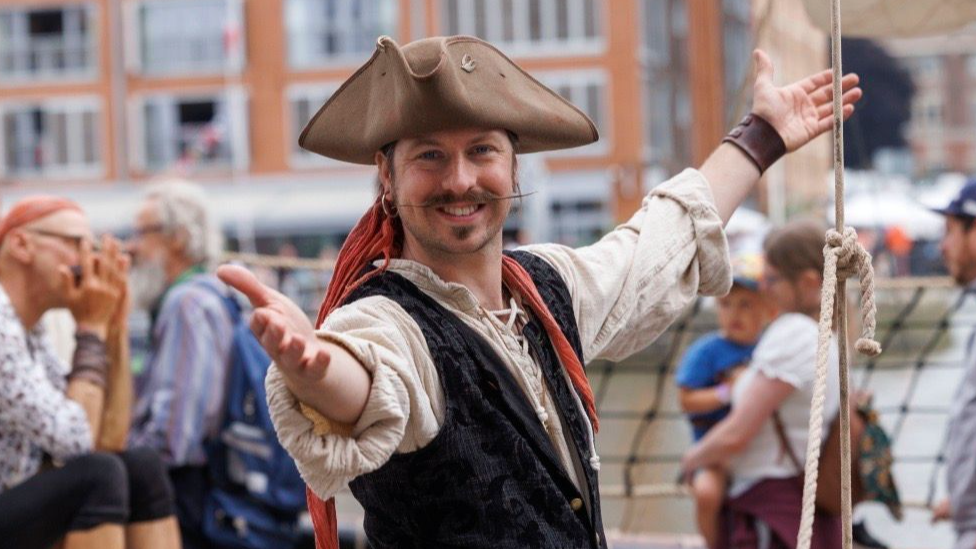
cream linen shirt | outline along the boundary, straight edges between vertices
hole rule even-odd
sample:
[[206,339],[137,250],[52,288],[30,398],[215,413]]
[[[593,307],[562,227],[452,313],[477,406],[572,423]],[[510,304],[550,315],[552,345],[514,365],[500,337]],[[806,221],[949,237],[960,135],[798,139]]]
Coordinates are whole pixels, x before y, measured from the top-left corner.
[[[571,294],[586,363],[596,358],[619,360],[647,346],[699,295],[721,295],[731,287],[727,242],[710,190],[701,172],[689,169],[651,191],[633,217],[591,246],[575,249],[553,244],[534,245],[521,248],[544,259],[560,273]],[[364,411],[350,433],[321,432],[306,415],[273,364],[265,382],[271,415],[281,442],[294,459],[303,478],[321,499],[331,497],[356,477],[379,469],[395,453],[413,452],[429,443],[437,434],[444,419],[445,403],[437,372],[420,329],[407,312],[390,299],[376,296],[359,300],[333,311],[317,333],[320,338],[343,346],[371,372],[372,386]],[[486,339],[522,387],[548,433],[566,470],[579,487],[576,468],[558,411],[540,379],[539,366],[525,348],[517,331],[478,304],[476,297],[464,286],[439,279],[427,266],[407,260],[393,260],[388,268],[416,285]],[[599,468],[590,437],[590,467]]]

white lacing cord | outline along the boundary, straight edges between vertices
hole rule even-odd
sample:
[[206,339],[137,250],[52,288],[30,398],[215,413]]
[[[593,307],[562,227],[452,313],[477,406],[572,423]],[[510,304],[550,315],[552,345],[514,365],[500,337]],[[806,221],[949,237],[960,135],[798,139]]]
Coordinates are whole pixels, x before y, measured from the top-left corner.
[[[500,310],[489,311],[489,313],[500,321],[504,323],[506,330],[513,336],[520,346],[523,354],[528,355],[529,351],[528,341],[521,330],[516,330],[515,325],[520,319],[524,326],[528,321],[527,314],[518,305],[513,296],[509,301],[509,308]],[[537,400],[538,404],[535,407],[534,411],[543,425],[548,425],[550,417],[543,404],[544,394],[544,383],[541,378],[542,374],[540,370],[538,373],[538,387],[532,389],[538,391]],[[507,321],[503,319],[507,316]]]
[[[490,312],[494,316],[504,323],[507,330],[512,333],[521,346],[524,353],[529,354],[528,342],[520,330],[515,330],[515,323],[521,318],[524,326],[528,321],[528,317],[524,310],[519,307],[513,296],[509,302],[509,308]],[[601,467],[600,458],[596,451],[595,444],[595,436],[593,432],[592,427],[587,420],[589,436],[589,449],[590,457],[588,461],[591,468],[595,471],[599,471]],[[549,418],[548,413],[541,404],[534,410],[542,423],[546,424]],[[508,315],[508,320],[502,321],[502,319],[504,315]]]

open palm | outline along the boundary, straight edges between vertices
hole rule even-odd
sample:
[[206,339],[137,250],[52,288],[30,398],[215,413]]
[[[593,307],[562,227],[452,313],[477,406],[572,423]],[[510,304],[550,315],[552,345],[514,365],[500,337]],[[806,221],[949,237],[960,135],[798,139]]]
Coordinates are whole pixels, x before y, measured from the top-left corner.
[[[773,65],[767,54],[761,50],[756,50],[753,57],[758,71],[754,87],[753,112],[765,119],[774,127],[783,139],[788,151],[794,151],[833,127],[833,76],[831,70],[826,70],[786,86],[778,87],[773,84]],[[862,96],[862,90],[856,86],[860,80],[856,74],[846,74],[842,80],[842,104],[844,119],[848,118],[854,111],[854,105]]]
[[271,358],[281,370],[290,386],[298,387],[305,383],[313,383],[322,379],[331,359],[329,351],[314,334],[314,328],[305,314],[297,305],[282,294],[260,283],[252,273],[240,266],[224,265],[217,270],[218,277],[224,282],[242,292],[250,301],[254,309],[250,324],[251,329]]

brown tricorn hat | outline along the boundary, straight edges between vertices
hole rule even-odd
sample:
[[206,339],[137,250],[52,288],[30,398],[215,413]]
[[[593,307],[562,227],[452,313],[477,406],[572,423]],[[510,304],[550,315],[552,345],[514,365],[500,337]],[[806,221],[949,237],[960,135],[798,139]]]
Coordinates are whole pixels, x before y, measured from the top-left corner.
[[470,128],[506,129],[518,135],[520,152],[527,153],[576,147],[595,142],[599,136],[593,122],[580,110],[532,77],[488,42],[469,36],[435,37],[415,41],[401,47],[389,37],[381,36],[373,56],[340,87],[310,121],[299,138],[299,145],[312,152],[338,160],[361,164],[373,164],[375,153],[385,145],[403,138],[451,129]]

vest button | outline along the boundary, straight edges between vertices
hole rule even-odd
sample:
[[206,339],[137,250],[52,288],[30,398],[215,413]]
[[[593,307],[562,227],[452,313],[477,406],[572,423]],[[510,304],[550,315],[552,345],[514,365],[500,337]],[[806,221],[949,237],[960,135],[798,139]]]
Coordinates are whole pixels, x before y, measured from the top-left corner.
[[579,511],[583,506],[583,502],[581,498],[575,498],[571,500],[570,505],[573,511]]

